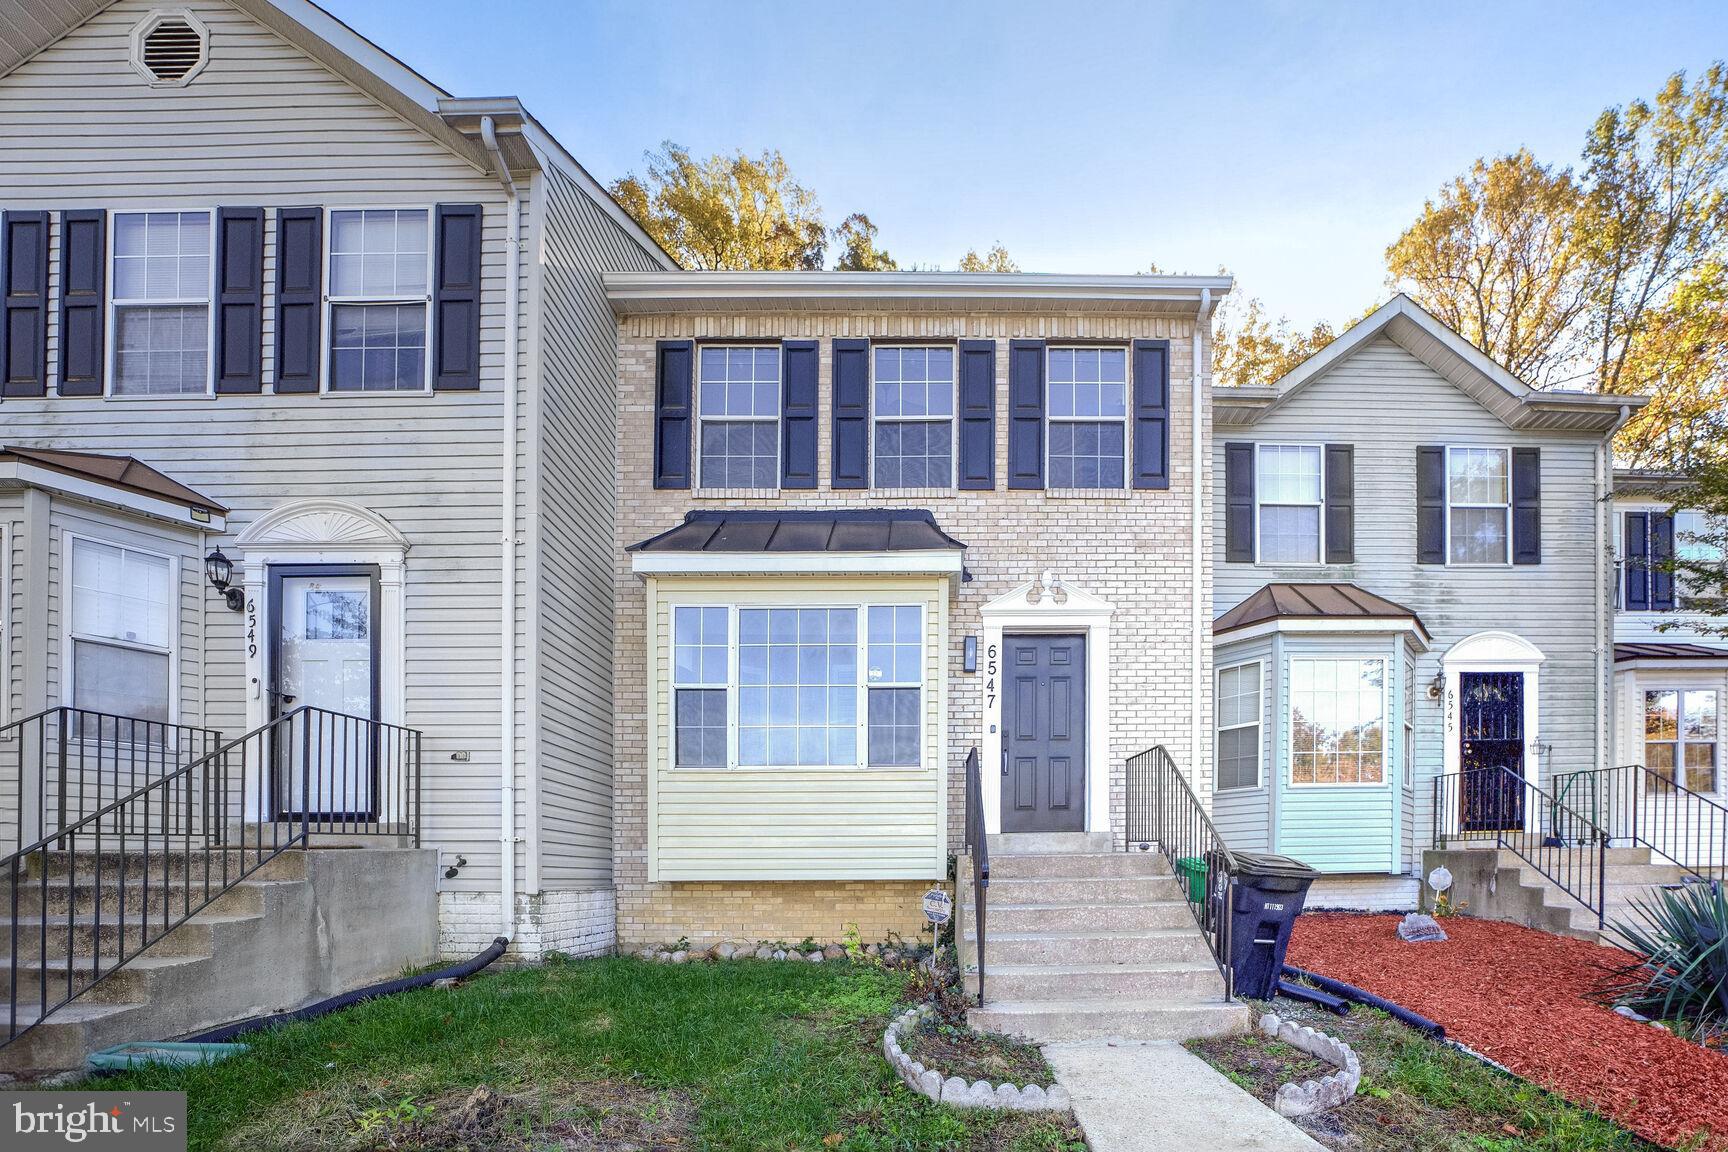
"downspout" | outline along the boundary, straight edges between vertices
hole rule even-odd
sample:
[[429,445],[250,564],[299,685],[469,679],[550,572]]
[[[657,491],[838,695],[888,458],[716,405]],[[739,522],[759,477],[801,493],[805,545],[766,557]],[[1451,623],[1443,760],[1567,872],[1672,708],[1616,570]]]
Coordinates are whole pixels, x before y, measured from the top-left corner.
[[503,426],[503,455],[501,471],[501,680],[500,763],[500,933],[507,939],[515,936],[515,707],[515,620],[517,400],[518,351],[517,340],[520,263],[520,218],[517,188],[498,143],[494,118],[482,117],[479,132],[507,195],[507,257],[509,261],[505,299],[505,344]]
[[[1210,635],[1204,602],[1203,585],[1206,558],[1203,553],[1203,514],[1202,483],[1206,455],[1211,450],[1203,435],[1204,372],[1202,327],[1208,325],[1213,306],[1211,289],[1203,287],[1191,336],[1191,431],[1192,465],[1190,500],[1191,508],[1191,554],[1193,561],[1193,577],[1190,582],[1191,596],[1191,663],[1196,700],[1207,697],[1202,691],[1203,647]],[[1192,780],[1201,792],[1205,778],[1200,761],[1202,719],[1199,707],[1191,707],[1190,746]]]
[[1609,518],[1612,514],[1612,440],[1631,418],[1630,406],[1622,405],[1615,423],[1599,446],[1596,456],[1596,498],[1597,502],[1595,568],[1598,608],[1595,621],[1597,746],[1595,767],[1600,770],[1609,766],[1616,759],[1613,747],[1617,738],[1615,713],[1609,707],[1611,684],[1611,638],[1608,633],[1614,609],[1613,601],[1614,585],[1605,579],[1604,567],[1607,562]]

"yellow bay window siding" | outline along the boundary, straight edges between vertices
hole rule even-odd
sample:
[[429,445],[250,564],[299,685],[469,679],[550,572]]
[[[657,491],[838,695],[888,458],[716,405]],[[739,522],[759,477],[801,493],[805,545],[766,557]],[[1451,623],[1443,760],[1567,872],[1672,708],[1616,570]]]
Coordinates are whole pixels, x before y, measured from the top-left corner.
[[[948,577],[859,575],[763,577],[663,576],[646,579],[648,621],[648,881],[736,880],[930,880],[946,873]],[[919,768],[674,768],[673,762],[672,689],[672,608],[707,605],[842,607],[874,605],[916,605],[922,608],[923,636],[922,748]]]

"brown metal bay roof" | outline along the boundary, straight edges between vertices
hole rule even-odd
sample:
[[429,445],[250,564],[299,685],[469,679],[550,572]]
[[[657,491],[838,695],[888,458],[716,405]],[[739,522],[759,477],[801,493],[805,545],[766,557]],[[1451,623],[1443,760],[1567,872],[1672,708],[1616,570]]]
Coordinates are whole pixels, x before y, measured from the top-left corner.
[[680,525],[629,547],[628,552],[664,552],[760,553],[769,552],[841,552],[845,553],[960,550],[965,546],[942,531],[930,511],[915,509],[880,509],[872,510],[770,511],[690,511]]
[[1617,643],[1614,648],[1615,662],[1622,662],[1645,659],[1664,660],[1688,660],[1711,659],[1728,661],[1728,648],[1716,648],[1690,643]]
[[1281,619],[1408,619],[1425,638],[1429,635],[1415,611],[1366,591],[1351,583],[1272,583],[1264,586],[1213,622],[1214,635]]
[[195,508],[226,514],[227,508],[132,457],[59,450],[0,446],[0,461],[12,460],[25,462],[73,477]]

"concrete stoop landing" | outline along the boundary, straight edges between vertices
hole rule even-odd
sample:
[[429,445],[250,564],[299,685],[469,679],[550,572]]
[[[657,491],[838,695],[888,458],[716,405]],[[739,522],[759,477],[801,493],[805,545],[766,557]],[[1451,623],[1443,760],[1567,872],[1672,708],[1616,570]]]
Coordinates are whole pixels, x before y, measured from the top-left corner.
[[[1114,852],[1108,834],[997,835],[990,838],[991,881],[987,893],[985,1004],[967,1014],[973,1028],[1045,1042],[1117,1038],[1133,1040],[1181,1040],[1241,1033],[1251,1025],[1247,1005],[1225,1000],[1223,981],[1166,861],[1158,852]],[[970,860],[963,857],[959,871],[960,961],[967,992],[978,992],[976,931],[973,923]]]
[[[92,1051],[123,1042],[169,1039],[237,1020],[289,1009],[395,975],[434,958],[437,941],[436,852],[429,849],[370,848],[285,851],[30,1031],[0,1048],[0,1070],[37,1071],[78,1067]],[[140,943],[139,913],[146,908],[157,923],[164,916],[162,874],[191,878],[202,889],[204,853],[128,854],[125,883],[121,883],[120,854],[105,854],[99,880],[94,855],[80,852],[71,861],[55,860],[44,876],[25,878],[18,886],[19,927],[0,923],[0,990],[16,985],[21,1025],[38,1020],[44,980],[50,1005],[65,994],[69,966],[88,974],[100,953],[103,968],[111,966],[123,940],[128,952]],[[0,1002],[0,1042],[10,1031],[10,1009]],[[50,917],[45,933],[38,918],[45,900]],[[124,899],[127,927],[115,923]],[[182,901],[184,887],[170,889]]]
[[1624,946],[1614,924],[1636,919],[1633,902],[1652,900],[1663,885],[1681,884],[1689,873],[1678,866],[1655,859],[1648,847],[1608,849],[1604,905],[1606,929],[1598,930],[1598,916],[1512,850],[1485,845],[1424,852],[1424,875],[1442,863],[1454,875],[1452,894],[1468,914],[1520,924],[1605,945]]

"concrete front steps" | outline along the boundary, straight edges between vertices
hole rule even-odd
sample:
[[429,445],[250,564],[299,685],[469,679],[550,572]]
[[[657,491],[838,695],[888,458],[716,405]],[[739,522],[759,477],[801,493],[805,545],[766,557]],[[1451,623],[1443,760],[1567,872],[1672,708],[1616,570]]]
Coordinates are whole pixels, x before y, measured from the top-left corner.
[[[1085,833],[990,837],[991,880],[987,893],[985,1004],[967,1014],[973,1028],[1045,1042],[1098,1039],[1179,1040],[1241,1033],[1250,1025],[1247,1005],[1225,1000],[1223,981],[1162,854],[1112,852],[1109,837]],[[977,937],[972,921],[971,858],[962,858],[959,869],[960,959],[967,992],[978,992]]]
[[[1424,874],[1443,863],[1454,876],[1453,894],[1468,914],[1527,925],[1549,932],[1620,947],[1622,942],[1613,925],[1637,919],[1633,902],[1652,900],[1663,886],[1681,884],[1689,874],[1685,869],[1654,859],[1650,849],[1642,847],[1611,848],[1608,852],[1604,903],[1606,928],[1598,929],[1598,915],[1516,853],[1508,849],[1486,845],[1427,851],[1424,855]],[[1561,856],[1552,865],[1559,869]]]
[[[221,893],[222,875],[207,853],[81,853],[57,857],[17,885],[18,921],[9,919],[14,892],[0,893],[7,918],[0,922],[0,1070],[12,1072],[77,1068],[90,1052],[123,1042],[173,1038],[239,1019],[280,1011],[400,973],[404,967],[429,961],[436,951],[436,854],[432,850],[372,849],[360,851],[286,850],[139,953],[139,945],[185,913],[188,892],[195,907],[207,891]],[[74,972],[79,987],[98,966],[112,973],[57,1010]],[[37,1025],[10,1042],[14,983],[19,1027]],[[52,1011],[38,1025],[44,998]],[[122,948],[131,958],[113,968]],[[241,870],[235,857],[230,876]]]

